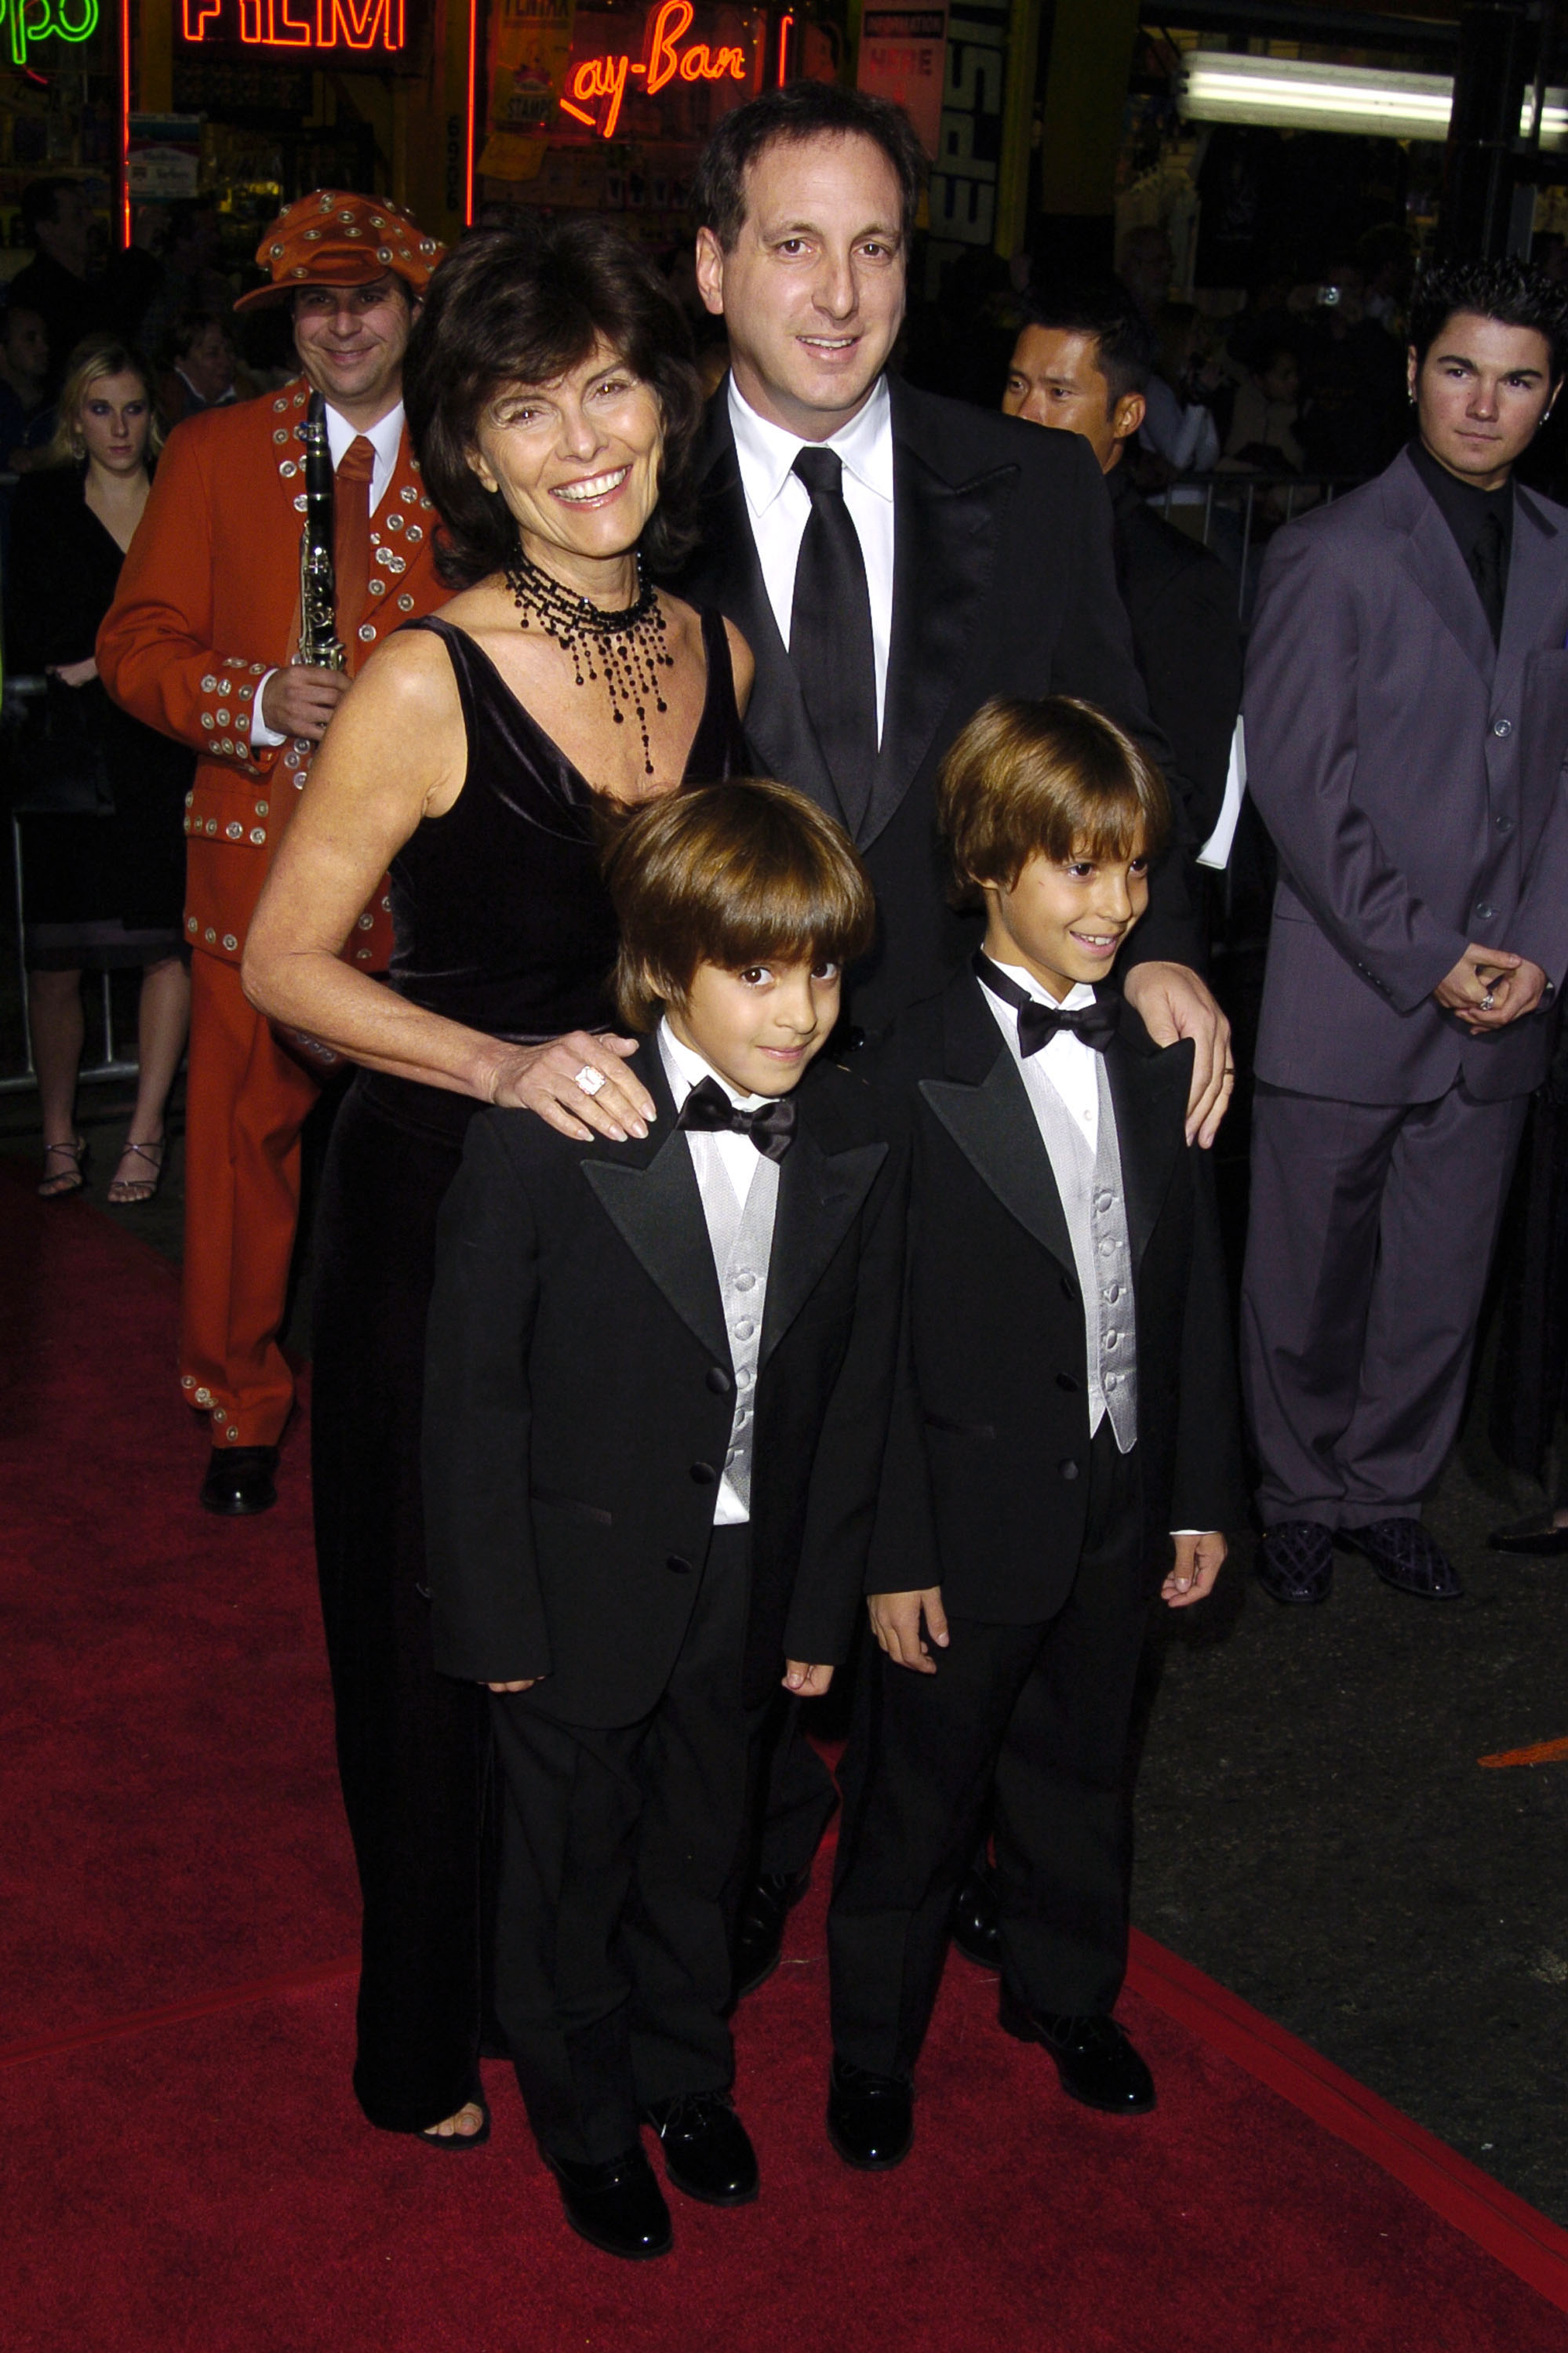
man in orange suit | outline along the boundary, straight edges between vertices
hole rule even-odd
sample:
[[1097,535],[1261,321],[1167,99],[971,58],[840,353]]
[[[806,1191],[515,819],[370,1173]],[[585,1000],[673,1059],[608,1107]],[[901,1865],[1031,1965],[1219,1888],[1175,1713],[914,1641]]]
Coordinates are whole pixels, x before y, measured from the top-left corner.
[[[96,652],[108,691],[131,712],[201,754],[189,802],[185,933],[193,955],[180,1379],[186,1400],[210,1419],[212,1451],[200,1496],[207,1508],[233,1516],[260,1512],[274,1502],[278,1446],[293,1401],[292,1375],[278,1344],[298,1213],[301,1127],[319,1091],[310,1041],[281,1034],[247,1004],[239,982],[247,927],[313,753],[355,669],[391,630],[443,601],[432,562],[433,513],[410,448],[401,400],[402,361],[416,308],[442,249],[395,206],[361,195],[321,189],[283,212],[257,251],[270,280],[236,307],[290,304],[302,375],[279,393],[187,419],[171,438]],[[335,624],[347,658],[346,673],[299,664],[300,547],[305,497],[301,429],[313,389],[323,396],[334,476]],[[376,896],[344,953],[367,970],[384,970],[391,945],[387,898]]]

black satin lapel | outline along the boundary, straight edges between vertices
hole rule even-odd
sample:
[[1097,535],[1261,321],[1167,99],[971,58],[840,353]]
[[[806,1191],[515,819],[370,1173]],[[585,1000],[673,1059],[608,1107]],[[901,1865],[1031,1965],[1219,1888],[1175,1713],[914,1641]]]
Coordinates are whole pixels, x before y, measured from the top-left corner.
[[1180,1045],[1155,1055],[1132,1051],[1119,1039],[1113,1039],[1107,1055],[1107,1069],[1115,1111],[1131,1254],[1135,1269],[1141,1261],[1185,1142],[1184,1121],[1192,1072],[1193,1049]]
[[1498,673],[1514,680],[1527,657],[1542,646],[1560,648],[1568,635],[1568,567],[1564,566],[1558,529],[1524,490],[1517,492]]
[[919,1081],[919,1092],[987,1187],[1015,1219],[1067,1272],[1076,1274],[1071,1239],[1047,1153],[1017,1064],[999,1038],[997,1057],[981,1083],[930,1079]]
[[754,656],[756,675],[743,725],[758,773],[797,786],[842,824],[843,810],[818,744],[766,589],[726,417],[721,442],[715,426],[715,449],[702,488],[703,542],[691,583],[705,602],[715,605],[741,630]]
[[[1427,496],[1402,552],[1404,564],[1415,584],[1477,670],[1489,683],[1494,676],[1498,653],[1480,601],[1452,533],[1436,503]],[[1517,558],[1519,534],[1516,517],[1515,554]]]
[[652,1159],[641,1166],[628,1159],[585,1161],[582,1172],[621,1236],[678,1314],[719,1365],[730,1361],[721,1298],[701,1197],[685,1137],[673,1126]]
[[959,680],[991,579],[994,558],[996,501],[1004,496],[1013,470],[1006,468],[979,485],[956,488],[942,480],[903,439],[895,438],[895,526],[892,628],[882,744],[860,845],[864,848],[885,828],[909,789]]
[[790,1148],[780,1164],[774,1240],[765,1306],[759,1363],[766,1364],[814,1289],[864,1200],[887,1155],[887,1144],[879,1141],[830,1155],[823,1151],[802,1118]]

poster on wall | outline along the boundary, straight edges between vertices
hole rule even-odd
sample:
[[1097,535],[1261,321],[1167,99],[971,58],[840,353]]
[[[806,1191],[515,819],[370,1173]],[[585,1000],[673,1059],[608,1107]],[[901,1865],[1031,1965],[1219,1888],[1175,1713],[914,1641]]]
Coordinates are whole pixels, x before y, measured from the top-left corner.
[[200,116],[132,113],[129,116],[125,173],[127,198],[133,204],[175,202],[196,197],[198,192],[201,153],[201,120]]
[[863,13],[857,71],[858,89],[904,107],[928,157],[935,159],[938,150],[943,102],[943,81],[948,30],[948,7],[944,0],[939,7],[888,8],[867,5]]

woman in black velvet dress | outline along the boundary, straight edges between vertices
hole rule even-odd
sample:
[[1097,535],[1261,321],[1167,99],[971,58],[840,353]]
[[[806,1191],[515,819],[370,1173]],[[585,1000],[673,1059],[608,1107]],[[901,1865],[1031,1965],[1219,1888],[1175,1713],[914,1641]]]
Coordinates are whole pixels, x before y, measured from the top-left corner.
[[[467,1121],[482,1103],[525,1104],[568,1134],[641,1133],[653,1105],[623,1065],[633,1041],[611,1036],[607,979],[617,944],[599,855],[618,807],[745,769],[740,717],[753,666],[737,634],[644,581],[684,551],[689,455],[702,414],[684,323],[659,280],[605,222],[581,219],[529,235],[491,230],[466,240],[438,271],[412,338],[405,381],[410,427],[444,529],[444,565],[462,594],[379,650],[339,708],[254,920],[243,965],[247,992],[281,1024],[364,1066],[335,1123],[317,1221],[313,1454],[319,1571],[336,1709],[339,1765],[366,1907],[355,2090],[372,2122],[454,2147],[474,2147],[489,2130],[477,2073],[485,1968],[487,1719],[482,1692],[437,1676],[430,1662],[418,1470],[424,1332],[438,1208],[459,1162]],[[388,988],[338,960],[341,948],[387,868],[397,942]]]

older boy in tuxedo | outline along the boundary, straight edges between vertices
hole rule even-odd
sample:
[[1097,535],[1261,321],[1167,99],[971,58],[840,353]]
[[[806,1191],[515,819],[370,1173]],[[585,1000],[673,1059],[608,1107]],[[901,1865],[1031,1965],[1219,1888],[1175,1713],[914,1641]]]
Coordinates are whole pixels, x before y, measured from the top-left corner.
[[897,2163],[913,2139],[912,2073],[937,1993],[954,1898],[992,1803],[1003,2028],[1045,2045],[1069,2094],[1110,2114],[1138,2114],[1154,2104],[1150,2071],[1111,2018],[1126,1964],[1129,1724],[1138,1659],[1153,1594],[1180,1608],[1207,1595],[1226,1552],[1222,1530],[1237,1499],[1228,1300],[1205,1155],[1184,1136],[1192,1044],[1156,1051],[1138,1018],[1104,986],[1148,899],[1148,870],[1170,823],[1164,780],[1128,734],[1086,703],[992,702],[957,739],[938,782],[941,827],[959,887],[983,896],[988,929],[973,966],[896,1025],[879,1075],[908,1103],[915,1122],[906,1365],[910,1410],[896,1412],[867,1589],[875,1638],[845,1761],[845,1813],[830,1925],[834,2051],[828,2128],[842,2157],[868,2169]]
[[834,822],[787,787],[753,782],[680,794],[640,812],[612,851],[608,871],[622,942],[617,996],[628,1022],[657,1032],[633,1061],[659,1114],[645,1136],[573,1144],[528,1113],[496,1111],[476,1120],[443,1217],[428,1360],[425,1484],[437,1666],[489,1684],[506,1788],[496,1997],[534,2130],[576,2230],[608,2253],[652,2257],[671,2245],[669,2216],[638,2136],[652,2122],[676,2188],[719,2206],[757,2195],[757,2162],[731,2102],[729,1936],[739,1892],[752,1757],[771,1692],[821,1694],[847,1651],[859,1603],[895,1364],[908,1161],[883,1128],[866,1082],[814,1060],[839,1018],[840,970],[870,939],[873,899],[860,862]]

